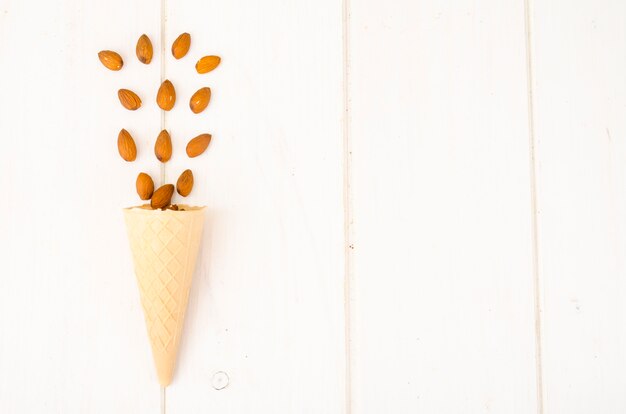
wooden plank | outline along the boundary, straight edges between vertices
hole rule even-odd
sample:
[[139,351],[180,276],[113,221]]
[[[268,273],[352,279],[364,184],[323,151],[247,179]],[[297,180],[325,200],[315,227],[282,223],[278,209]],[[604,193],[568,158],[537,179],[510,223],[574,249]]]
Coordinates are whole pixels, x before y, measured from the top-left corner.
[[532,252],[524,10],[521,1],[450,2],[365,0],[351,3],[350,38],[351,152],[352,156],[353,262],[351,286],[352,340],[352,414],[395,412],[454,413],[535,413],[537,402],[534,342]]
[[[70,0],[57,2],[23,1],[0,2],[0,138],[3,159],[0,163],[0,185],[5,196],[0,208],[0,261],[2,265],[2,286],[0,290],[0,411],[8,413],[156,413],[159,409],[159,396],[134,277],[121,209],[136,202],[133,183],[138,170],[154,164],[149,145],[160,121],[153,95],[159,79],[159,63],[144,67],[135,57],[135,41],[144,31],[157,43],[160,19],[158,5],[148,0],[95,2]],[[118,131],[123,127],[135,135],[139,148],[138,161],[130,166],[119,158],[116,144]],[[110,48],[122,53],[126,66],[119,72],[110,72],[99,63],[97,51]],[[118,103],[117,88],[130,87],[139,93],[145,105],[133,114]]]
[[626,396],[622,390],[626,378],[626,307],[623,301],[626,293],[626,263],[624,259],[626,239],[626,82],[624,75],[626,68],[626,3],[604,0],[592,3],[557,1],[535,2],[532,13],[536,142],[539,239],[539,268],[543,295],[542,308],[545,402],[545,413],[620,413],[626,411]]
[[[168,3],[166,37],[169,45],[181,32],[190,32],[193,41],[188,56],[177,61],[168,56],[166,75],[177,87],[178,103],[165,120],[175,145],[174,159],[166,167],[167,180],[173,182],[184,169],[192,168],[197,182],[188,202],[208,205],[206,232],[192,292],[176,378],[167,391],[167,414],[215,412],[342,413],[344,404],[343,240],[341,106],[341,7],[336,1],[326,0],[314,3],[272,0],[261,3],[183,0]],[[207,153],[190,161],[183,152],[189,138],[205,131],[214,135]],[[206,111],[196,116],[187,107],[192,92],[203,86],[212,87],[212,100]],[[193,69],[197,59],[206,54],[221,55],[222,63],[214,72],[199,76]],[[213,387],[214,375],[221,370],[231,378],[227,387],[219,391]]]

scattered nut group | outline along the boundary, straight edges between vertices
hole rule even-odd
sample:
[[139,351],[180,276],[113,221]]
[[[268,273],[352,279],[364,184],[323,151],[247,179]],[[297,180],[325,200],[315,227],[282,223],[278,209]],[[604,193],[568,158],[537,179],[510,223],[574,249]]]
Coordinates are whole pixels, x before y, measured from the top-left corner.
[[[145,172],[139,173],[136,180],[136,190],[141,200],[150,200],[150,207],[156,209],[180,211],[184,209],[171,202],[175,191],[184,198],[190,194],[194,183],[194,178],[191,170],[187,169],[179,177],[174,188],[174,184],[165,184],[156,189],[152,178]],[[156,103],[163,112],[172,110],[176,102],[176,92],[174,86],[170,80],[164,80],[158,89],[156,97]],[[123,160],[130,162],[134,161],[137,156],[137,149],[135,141],[129,132],[122,128],[118,135],[118,151]],[[173,152],[171,136],[167,130],[162,130],[155,141],[154,152],[157,159],[162,163],[169,161]],[[211,89],[207,87],[202,87],[193,94],[189,101],[189,108],[195,114],[201,113],[208,107],[211,97]],[[194,158],[202,154],[208,147],[212,138],[211,134],[205,133],[192,138],[186,146],[186,152],[189,158]],[[151,63],[153,56],[153,46],[147,35],[143,34],[138,40],[136,46],[136,56],[140,62],[147,65]],[[104,50],[98,53],[99,60],[108,70],[117,71],[122,69],[124,63],[122,57],[116,51]],[[136,93],[128,89],[118,89],[118,99],[123,107],[133,112],[142,106],[142,100]],[[172,43],[171,52],[174,58],[178,60],[186,56],[189,51],[191,43],[191,37],[189,33],[183,33]],[[210,55],[199,58],[195,66],[197,73],[204,74],[216,69],[221,61],[220,57]]]

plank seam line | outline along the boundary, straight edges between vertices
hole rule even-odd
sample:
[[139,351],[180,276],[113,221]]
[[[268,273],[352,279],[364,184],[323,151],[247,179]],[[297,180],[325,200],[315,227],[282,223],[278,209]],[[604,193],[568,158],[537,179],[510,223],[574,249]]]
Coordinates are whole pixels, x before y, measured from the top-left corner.
[[166,387],[161,386],[160,389],[160,402],[161,414],[166,414]]
[[351,303],[352,297],[351,293],[353,274],[353,253],[352,216],[353,211],[351,186],[352,182],[351,169],[352,162],[351,131],[350,124],[351,120],[350,71],[349,29],[350,15],[350,0],[342,0],[342,80],[343,118],[342,127],[344,159],[343,164],[343,183],[344,221],[344,319],[345,329],[344,333],[345,359],[344,378],[345,384],[345,414],[352,414],[352,308]]
[[534,83],[533,68],[531,15],[531,0],[524,0],[524,19],[527,87],[528,136],[529,144],[530,195],[531,213],[532,260],[533,296],[534,310],[535,356],[535,367],[537,402],[537,414],[544,414],[543,370],[542,361],[542,329],[541,306],[541,294],[539,268],[538,227],[536,166],[536,145],[535,122],[534,116],[535,112],[533,84]]
[[[166,49],[165,45],[166,23],[166,0],[161,0],[160,3],[160,64],[160,84],[165,80],[165,74],[166,68],[165,61]],[[160,163],[160,181],[163,186],[166,182],[166,170],[165,163]],[[161,109],[160,112],[160,122],[161,130],[166,130],[166,115],[165,111]]]
[[[166,63],[165,60],[166,49],[165,45],[166,23],[166,0],[160,0],[160,26],[159,24],[160,32],[160,83],[162,84],[165,78]],[[160,391],[160,410],[161,414],[166,414],[166,387],[161,386]],[[165,163],[160,163],[160,178],[161,186],[165,184],[166,176]],[[160,122],[161,130],[166,129],[166,112],[160,108]]]

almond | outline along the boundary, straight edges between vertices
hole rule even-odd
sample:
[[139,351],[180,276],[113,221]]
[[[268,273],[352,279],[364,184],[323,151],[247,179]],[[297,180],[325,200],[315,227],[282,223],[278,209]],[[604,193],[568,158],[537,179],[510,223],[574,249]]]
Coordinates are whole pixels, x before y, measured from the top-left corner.
[[194,138],[189,141],[186,148],[187,155],[191,158],[197,157],[203,153],[207,148],[211,140],[212,136],[209,134],[201,134]]
[[158,188],[153,194],[151,200],[151,207],[155,209],[159,208],[163,208],[167,206],[171,203],[171,199],[174,191],[174,185],[170,184],[166,184]]
[[98,53],[98,56],[102,64],[107,68],[113,71],[118,71],[122,68],[123,64],[123,60],[119,54],[113,51],[107,50],[103,50]]
[[177,181],[176,187],[177,193],[184,197],[189,195],[193,187],[194,181],[192,170],[186,169],[180,176]]
[[168,161],[171,157],[172,153],[172,144],[170,134],[166,130],[162,130],[159,134],[155,143],[154,151],[156,156],[158,160],[164,163]]
[[190,47],[191,38],[189,33],[183,33],[173,42],[171,51],[173,56],[177,59],[180,59],[186,55]]
[[200,74],[204,74],[209,72],[213,70],[220,64],[221,60],[220,56],[205,56],[198,60],[195,67],[196,71]]
[[190,100],[189,106],[193,113],[197,114],[203,111],[208,105],[210,101],[211,95],[211,89],[208,87],[204,87],[195,92],[192,96]]
[[154,183],[152,179],[148,174],[142,172],[137,176],[136,185],[136,190],[141,200],[149,200],[152,196],[154,189]]
[[135,110],[141,107],[141,100],[138,95],[131,91],[127,89],[118,89],[118,97],[121,103],[126,109],[131,110]]
[[123,129],[119,132],[118,139],[118,150],[121,157],[126,161],[130,162],[135,160],[137,155],[137,151],[134,139],[132,137],[129,132]]
[[149,64],[151,62],[153,55],[153,47],[151,42],[147,35],[142,34],[140,38],[138,39],[136,47],[136,54],[139,61],[145,64]]
[[159,107],[164,110],[167,111],[171,110],[174,106],[176,99],[176,95],[175,90],[173,84],[169,80],[165,80],[161,85],[158,91],[156,100]]

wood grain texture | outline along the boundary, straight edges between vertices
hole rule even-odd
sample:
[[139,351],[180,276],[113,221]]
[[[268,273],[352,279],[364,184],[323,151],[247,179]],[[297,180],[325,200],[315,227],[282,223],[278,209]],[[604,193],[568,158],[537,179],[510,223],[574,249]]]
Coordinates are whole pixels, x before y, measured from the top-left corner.
[[559,1],[533,2],[532,15],[533,30],[534,76],[539,239],[539,268],[543,295],[542,306],[545,401],[545,413],[620,413],[626,411],[626,396],[623,391],[626,374],[626,307],[623,302],[626,292],[626,77],[626,6],[623,2],[606,0],[592,3]]
[[536,409],[528,126],[523,3],[514,1],[450,2],[351,1],[350,48],[351,134],[354,261],[352,288],[352,414],[393,412],[456,413],[531,413]]
[[[149,1],[128,2],[115,0],[105,3],[81,1],[42,2],[28,1],[0,1],[0,88],[4,97],[0,102],[0,139],[4,161],[0,162],[0,185],[5,195],[0,214],[0,261],[2,265],[2,286],[0,294],[0,411],[8,413],[67,413],[158,412],[158,393],[124,226],[121,208],[138,202],[133,186],[137,173],[147,165],[154,165],[150,143],[158,130],[158,113],[151,97],[159,83],[158,65],[141,65],[134,54],[136,40],[144,31],[156,42],[159,28],[158,9]],[[139,153],[136,163],[128,164],[118,156],[116,141],[120,128],[126,128],[136,139]],[[117,89],[131,87],[144,99],[144,106],[134,113],[123,109],[117,98]],[[117,50],[125,61],[122,71],[112,72],[102,66],[96,54],[103,49]]]
[[[313,4],[274,0],[257,3],[184,0],[168,3],[166,39],[171,43],[182,31],[191,33],[191,47],[187,56],[177,61],[168,55],[166,75],[176,86],[178,101],[175,108],[166,115],[166,124],[172,135],[174,154],[166,169],[167,180],[172,181],[187,167],[194,171],[195,185],[188,202],[208,205],[206,232],[192,291],[176,378],[167,391],[167,414],[216,412],[245,413],[343,413],[344,376],[342,154],[341,129],[341,6],[335,1],[326,0]],[[187,140],[203,132],[214,135],[206,153],[190,160],[183,152]],[[209,86],[213,94],[208,108],[200,114],[192,114],[188,100],[198,88]],[[222,63],[214,71],[200,75],[193,68],[198,59],[206,55],[219,55]],[[223,371],[231,378],[227,387],[218,391],[212,387],[214,373]]]

